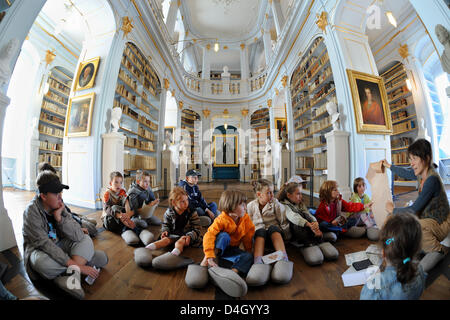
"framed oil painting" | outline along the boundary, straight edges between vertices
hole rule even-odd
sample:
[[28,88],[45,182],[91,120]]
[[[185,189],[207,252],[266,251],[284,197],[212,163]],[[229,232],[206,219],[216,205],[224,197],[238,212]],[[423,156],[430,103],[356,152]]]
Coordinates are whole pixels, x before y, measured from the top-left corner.
[[93,108],[95,100],[95,93],[88,94],[72,98],[69,101],[68,111],[67,116],[65,128],[65,136],[70,137],[77,137],[90,136],[91,127],[92,123],[92,118]]

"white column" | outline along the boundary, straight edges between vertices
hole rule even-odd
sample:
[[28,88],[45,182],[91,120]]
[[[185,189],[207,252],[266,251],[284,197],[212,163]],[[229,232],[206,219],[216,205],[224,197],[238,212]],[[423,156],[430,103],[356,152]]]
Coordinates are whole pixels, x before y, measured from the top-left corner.
[[170,37],[173,37],[177,16],[178,10],[177,0],[172,0],[170,4],[170,5],[167,18],[166,21],[166,26]]
[[241,86],[240,91],[241,89],[241,94],[247,94],[248,92],[248,88],[247,83],[248,85],[249,71],[249,67],[248,48],[244,45],[246,44],[242,44],[240,55],[241,76]]
[[201,91],[204,96],[208,94],[209,92],[210,69],[210,51],[207,47],[203,47],[202,71],[202,80]]
[[102,187],[108,187],[110,180],[109,176],[111,172],[116,171],[123,173],[124,167],[124,142],[126,137],[122,133],[116,132],[113,132],[101,135],[103,141],[102,160]]
[[294,132],[295,132],[293,116],[292,107],[290,87],[286,82],[285,95],[286,110],[286,114],[288,141],[288,145],[290,153],[290,170],[291,176],[295,174],[295,147],[295,139]]
[[[211,149],[212,151],[211,142],[212,144],[211,133],[211,115],[209,115],[208,118],[202,117],[202,154],[202,167],[201,165],[202,181],[205,182],[212,182],[212,165],[211,167],[212,160]],[[209,181],[208,178],[208,168],[209,170]]]
[[343,197],[343,199],[350,199],[351,193],[349,175],[349,166],[341,165],[349,163],[350,159],[349,152],[349,138],[350,134],[347,132],[335,130],[325,135],[327,143],[327,162],[328,174],[327,179],[336,181],[339,187],[339,190]]
[[[17,245],[15,237],[12,223],[9,217],[3,201],[3,190],[0,193],[0,252],[16,246]],[[0,141],[1,141],[3,134],[4,120],[6,112],[6,109],[10,102],[10,99],[5,95],[0,92]],[[2,185],[2,178],[0,174],[0,188]],[[2,149],[0,144],[0,155]]]
[[156,173],[157,177],[157,183],[159,183],[163,177],[161,161],[162,161],[162,155],[164,140],[165,140],[164,133],[165,116],[167,96],[167,90],[164,85],[164,79],[160,79],[162,83],[160,97],[159,119],[158,128],[158,136],[155,148],[156,152],[157,164],[157,169]]
[[269,63],[269,61],[272,54],[272,49],[271,40],[270,29],[268,28],[268,24],[266,24],[266,28],[264,28],[263,41],[264,45],[264,49],[266,62],[266,67]]
[[274,19],[277,35],[280,36],[282,30],[284,25],[285,20],[282,12],[280,4],[280,0],[271,0],[268,2],[272,2],[271,7]]

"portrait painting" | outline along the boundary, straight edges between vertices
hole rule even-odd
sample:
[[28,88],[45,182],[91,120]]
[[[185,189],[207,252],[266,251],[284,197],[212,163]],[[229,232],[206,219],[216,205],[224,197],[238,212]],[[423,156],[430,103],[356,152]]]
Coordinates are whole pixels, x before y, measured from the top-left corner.
[[69,137],[73,137],[90,136],[92,117],[93,108],[95,97],[95,93],[91,93],[86,95],[75,97],[70,99],[69,104],[65,130],[65,136]]
[[96,57],[98,58],[91,59],[84,62],[80,63],[78,74],[76,80],[76,86],[75,91],[85,90],[91,88],[95,85],[95,80],[100,60],[100,57]]
[[358,133],[377,134],[392,134],[392,126],[389,105],[383,79],[380,77],[352,70],[346,70],[349,77],[353,101],[353,104]]

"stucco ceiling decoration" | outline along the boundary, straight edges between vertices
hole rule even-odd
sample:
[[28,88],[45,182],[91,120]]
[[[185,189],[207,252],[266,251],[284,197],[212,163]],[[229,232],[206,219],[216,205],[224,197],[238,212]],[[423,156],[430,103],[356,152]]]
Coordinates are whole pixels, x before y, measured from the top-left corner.
[[260,13],[261,0],[189,0],[183,3],[186,11],[188,27],[196,36],[203,38],[217,38],[221,41],[237,41],[248,38],[250,34],[254,34],[259,28],[258,26],[262,20]]

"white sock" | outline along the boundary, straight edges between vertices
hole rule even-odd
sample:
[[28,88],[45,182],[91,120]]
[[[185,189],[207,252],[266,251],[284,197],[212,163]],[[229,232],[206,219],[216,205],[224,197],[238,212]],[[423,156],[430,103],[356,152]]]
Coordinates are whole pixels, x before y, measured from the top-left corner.
[[156,245],[153,243],[150,244],[145,247],[146,248],[151,250],[155,250],[156,249]]
[[181,252],[180,251],[179,249],[175,248],[170,252],[173,254],[177,256],[179,256]]

